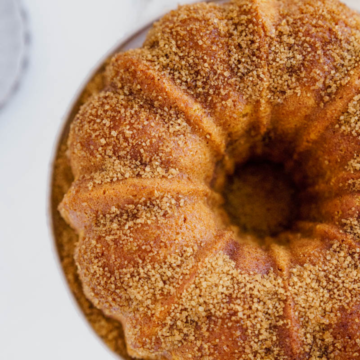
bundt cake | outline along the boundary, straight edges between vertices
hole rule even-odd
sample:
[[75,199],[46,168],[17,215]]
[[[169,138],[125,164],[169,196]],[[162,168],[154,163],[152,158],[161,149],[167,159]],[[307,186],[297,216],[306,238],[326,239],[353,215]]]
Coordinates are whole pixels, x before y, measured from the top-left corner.
[[102,90],[92,95],[73,120],[68,140],[68,153],[75,180],[60,206],[61,215],[80,234],[75,256],[85,294],[97,308],[123,324],[129,353],[142,359],[360,359],[360,51],[360,16],[336,0],[235,0],[224,4],[203,3],[181,7],[167,15],[153,26],[142,48],[114,55],[104,71]]

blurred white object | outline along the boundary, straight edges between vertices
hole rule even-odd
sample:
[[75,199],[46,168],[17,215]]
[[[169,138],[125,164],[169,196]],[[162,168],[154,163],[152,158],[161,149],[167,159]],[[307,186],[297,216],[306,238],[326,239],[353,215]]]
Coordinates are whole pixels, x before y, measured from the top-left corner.
[[9,98],[19,82],[25,62],[27,39],[24,15],[17,0],[0,0],[0,107],[2,107]]

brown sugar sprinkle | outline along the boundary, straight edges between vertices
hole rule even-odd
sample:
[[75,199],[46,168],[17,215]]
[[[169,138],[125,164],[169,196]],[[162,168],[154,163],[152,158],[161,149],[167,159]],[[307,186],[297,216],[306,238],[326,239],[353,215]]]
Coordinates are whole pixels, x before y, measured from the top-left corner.
[[360,159],[359,157],[355,152],[354,157],[354,158],[348,162],[348,165],[346,166],[346,170],[352,173],[353,173],[360,170]]
[[354,16],[345,19],[343,11],[338,2],[332,1],[293,1],[298,10],[293,14],[284,7],[280,12],[282,20],[277,28],[275,37],[270,45],[269,68],[271,76],[271,100],[281,102],[283,98],[295,94],[299,96],[306,96],[302,89],[305,85],[312,90],[320,89],[324,102],[329,101],[340,87],[344,85],[349,81],[354,69],[359,66],[360,54],[360,34],[358,22],[358,18]]
[[[169,217],[174,216],[178,207],[184,206],[186,202],[180,197],[177,201],[169,196],[160,197],[149,200],[144,199],[135,205],[128,205],[121,210],[113,207],[109,214],[98,214],[93,230],[94,234],[91,238],[82,240],[78,248],[77,261],[80,273],[86,278],[91,278],[91,298],[99,299],[96,305],[106,309],[122,309],[122,311],[140,313],[152,316],[162,310],[159,300],[165,296],[173,295],[181,282],[188,277],[194,264],[198,244],[184,246],[178,245],[176,250],[167,255],[162,255],[169,246],[166,237],[162,242],[160,250],[149,242],[136,238],[138,232],[144,232],[147,226],[161,226],[169,222]],[[120,251],[127,253],[126,258],[114,256]],[[181,238],[177,239],[173,237],[172,242],[182,242]],[[110,255],[104,257],[104,253]],[[97,241],[92,239],[102,239]]]
[[309,359],[336,359],[336,353],[344,351],[344,339],[336,337],[333,333],[333,327],[338,322],[340,317],[350,311],[353,306],[359,302],[360,286],[360,270],[359,266],[360,256],[360,248],[351,248],[336,241],[323,258],[314,265],[309,263],[302,266],[296,266],[290,270],[289,291],[290,295],[294,300],[296,308],[296,314],[302,324],[300,329],[306,350],[310,354]]
[[340,129],[340,131],[346,134],[350,134],[354,136],[359,137],[360,135],[360,95],[358,95],[354,97],[354,98],[350,103],[348,107],[348,111],[343,115],[340,118],[339,124],[335,126]]
[[[360,160],[359,156],[355,153],[354,154],[354,158],[347,163],[346,170],[348,171],[352,174],[360,170]],[[360,190],[360,179],[349,179],[347,182],[347,188],[352,191],[354,191],[356,192]]]
[[[212,332],[217,330],[217,326],[224,321],[229,324],[233,323],[238,324],[239,328],[244,328],[247,338],[247,347],[234,358],[239,359],[286,359],[276,344],[276,327],[283,325],[287,322],[282,319],[284,304],[286,294],[282,279],[271,271],[265,275],[249,273],[237,270],[233,261],[221,251],[213,257],[206,259],[203,264],[203,268],[196,277],[193,283],[182,293],[179,301],[173,307],[169,315],[164,322],[165,325],[159,334],[163,346],[168,349],[175,349],[190,342],[194,345],[192,356],[203,358],[212,358],[218,345],[215,339],[210,341],[206,339]],[[239,336],[238,341],[238,349],[243,349],[244,345],[243,341]],[[201,336],[204,341],[196,342]]]
[[110,213],[97,215],[93,229],[98,235],[102,237],[111,244],[115,238],[118,245],[121,242],[128,245],[132,243],[132,250],[136,251],[137,244],[133,243],[133,236],[135,231],[144,225],[161,224],[167,223],[169,217],[175,215],[179,207],[183,207],[186,203],[186,199],[179,194],[176,200],[170,195],[162,195],[158,192],[157,196],[149,200],[144,198],[140,200],[138,204],[129,204],[124,206],[121,210],[113,206]]
[[341,221],[344,227],[344,231],[349,234],[353,236],[356,240],[360,240],[360,224],[358,218],[358,214],[355,215],[357,216],[350,218],[346,219],[342,219]]
[[[84,277],[91,277],[91,287],[89,295],[93,298],[94,305],[100,307],[107,313],[111,315],[113,310],[116,315],[120,309],[122,312],[131,313],[140,316],[155,316],[160,314],[164,309],[159,303],[162,298],[173,295],[179,287],[179,283],[188,277],[194,265],[194,255],[196,248],[188,247],[159,261],[144,260],[140,258],[135,258],[130,265],[122,264],[113,259],[112,265],[117,269],[111,273],[108,268],[109,264],[105,258],[101,257],[101,253],[105,249],[98,244],[85,243],[87,253],[91,253],[91,267],[87,268],[82,265],[80,271]],[[78,259],[82,259],[81,264],[84,264],[85,255],[79,250],[80,254]],[[155,255],[150,253],[150,258]]]
[[174,145],[168,140],[169,136],[175,141],[175,145],[184,148],[187,144],[186,136],[191,130],[181,115],[170,109],[168,111],[158,108],[154,110],[145,103],[135,98],[129,99],[126,95],[116,94],[106,91],[96,96],[83,108],[72,126],[73,132],[71,143],[71,155],[72,159],[80,160],[80,166],[86,168],[88,163],[93,164],[92,158],[98,163],[99,170],[94,172],[90,176],[89,188],[94,184],[101,184],[134,177],[150,178],[161,177],[172,178],[180,172],[177,168],[169,166],[169,161],[172,157]]
[[258,10],[255,5],[247,1],[237,1],[229,4],[224,8],[226,18],[228,23],[228,43],[229,61],[232,73],[236,75],[238,89],[246,99],[260,99],[262,93],[266,88],[267,80],[268,76],[267,73],[266,54],[263,48],[266,44],[264,38],[265,37],[262,20],[258,18]]
[[199,4],[181,7],[180,11],[171,13],[153,27],[145,44],[144,60],[148,61],[153,67],[171,77],[180,88],[192,95],[203,105],[219,116],[218,110],[233,106],[237,107],[239,102],[239,95],[234,96],[234,92],[238,92],[243,98],[255,98],[259,99],[265,86],[266,72],[264,57],[260,51],[262,35],[257,32],[261,24],[256,18],[257,11],[256,6],[248,2],[240,1],[234,1],[223,7],[213,4]]
[[[283,2],[279,2],[280,7],[278,24],[274,24],[274,31],[263,32],[264,25],[259,14],[258,5],[244,1],[234,1],[224,6],[201,4],[182,7],[180,11],[171,13],[154,26],[145,45],[144,59],[152,63],[155,68],[168,74],[184,90],[196,97],[200,102],[213,108],[228,94],[235,89],[246,98],[259,99],[265,87],[269,87],[269,99],[274,102],[282,102],[285,98],[294,94],[298,96],[306,96],[304,89],[320,90],[324,102],[329,101],[340,87],[347,84],[360,62],[360,41],[359,20],[354,13],[347,10],[353,16],[345,17],[345,8],[340,8],[337,1],[294,1],[290,12]],[[264,46],[270,51],[267,55]],[[268,86],[267,79],[270,75]]]
[[175,83],[205,104],[213,102],[217,92],[222,91],[224,95],[229,91],[226,85],[230,72],[226,78],[226,72],[230,70],[224,59],[227,55],[225,43],[227,32],[227,24],[222,12],[222,8],[213,4],[199,4],[181,7],[180,11],[172,12],[154,25],[144,46],[148,51],[144,54],[145,60],[149,61],[157,70],[164,71],[169,74]]
[[349,180],[348,180],[347,184],[347,188],[350,189],[350,190],[355,192],[360,191],[360,179],[351,179]]

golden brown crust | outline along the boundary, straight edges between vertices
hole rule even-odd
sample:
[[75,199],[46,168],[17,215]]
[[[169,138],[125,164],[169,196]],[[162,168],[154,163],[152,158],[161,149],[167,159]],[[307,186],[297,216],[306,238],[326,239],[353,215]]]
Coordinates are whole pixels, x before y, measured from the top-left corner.
[[[82,284],[79,278],[75,261],[74,256],[75,249],[78,242],[78,237],[76,233],[63,219],[57,209],[59,204],[70,187],[73,180],[73,176],[66,152],[67,151],[66,140],[63,138],[57,152],[53,170],[52,196],[52,217],[54,234],[56,246],[63,271],[70,289],[80,309],[93,329],[109,348],[121,357],[127,360],[131,359],[127,353],[124,332],[121,324],[117,321],[107,317],[88,300],[84,294]],[[91,93],[91,87],[85,92],[87,94]]]
[[[105,70],[104,89],[90,98],[74,120],[69,137],[69,155],[75,179],[60,207],[61,214],[79,232],[76,260],[86,295],[98,308],[124,325],[129,353],[135,357],[178,359],[360,359],[360,331],[356,321],[360,314],[360,234],[358,197],[360,161],[359,118],[360,16],[335,0],[235,0],[223,5],[201,3],[183,7],[166,15],[150,32],[143,48],[116,55]],[[258,156],[283,163],[301,191],[298,220],[290,231],[281,233],[277,239],[267,239],[263,248],[249,236],[234,232],[222,207],[222,196],[216,194],[227,171],[231,172],[234,164]]]

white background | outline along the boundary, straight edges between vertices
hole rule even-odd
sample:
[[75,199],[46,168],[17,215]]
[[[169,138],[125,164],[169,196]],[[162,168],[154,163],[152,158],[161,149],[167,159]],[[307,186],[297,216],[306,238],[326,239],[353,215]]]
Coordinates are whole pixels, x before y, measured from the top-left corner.
[[[54,142],[64,114],[76,91],[93,66],[114,44],[145,20],[174,7],[179,1],[174,0],[22,0],[27,13],[31,37],[28,67],[22,79],[20,88],[4,109],[0,110],[0,360],[7,360],[49,360],[110,359],[114,358],[94,335],[78,311],[62,277],[47,226],[46,210],[47,202],[47,182]],[[360,0],[347,0],[347,4],[360,8]],[[192,0],[180,1],[184,3]]]

